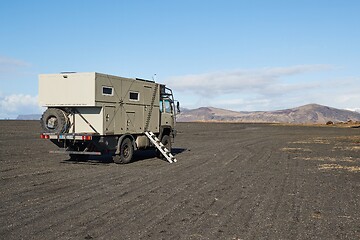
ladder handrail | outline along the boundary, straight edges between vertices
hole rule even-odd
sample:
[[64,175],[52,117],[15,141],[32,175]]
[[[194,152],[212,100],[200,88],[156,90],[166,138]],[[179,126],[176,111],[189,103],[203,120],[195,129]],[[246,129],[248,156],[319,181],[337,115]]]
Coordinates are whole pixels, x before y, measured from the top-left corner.
[[147,117],[144,130],[147,131],[148,131],[148,129],[152,113],[155,101],[158,88],[158,84],[155,84],[154,91],[152,96],[151,103],[149,108]]

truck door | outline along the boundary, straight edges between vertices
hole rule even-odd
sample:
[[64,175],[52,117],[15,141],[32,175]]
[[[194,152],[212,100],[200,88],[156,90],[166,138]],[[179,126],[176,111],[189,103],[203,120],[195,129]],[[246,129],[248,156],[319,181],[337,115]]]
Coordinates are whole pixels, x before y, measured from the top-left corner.
[[114,134],[115,124],[114,114],[115,112],[115,107],[109,106],[105,106],[104,109],[104,124],[105,134]]
[[172,101],[169,99],[163,99],[160,104],[162,104],[162,107],[161,112],[162,110],[161,119],[161,125],[164,126],[169,126],[173,127],[174,125],[174,116],[173,112],[174,112]]
[[131,133],[135,132],[135,112],[133,112],[127,111],[126,114],[126,129],[128,133]]

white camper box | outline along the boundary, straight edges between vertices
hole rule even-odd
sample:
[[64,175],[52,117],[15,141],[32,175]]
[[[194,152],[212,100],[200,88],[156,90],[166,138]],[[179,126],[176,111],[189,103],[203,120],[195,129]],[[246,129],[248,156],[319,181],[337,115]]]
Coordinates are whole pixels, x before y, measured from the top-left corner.
[[[40,105],[48,107],[62,107],[76,108],[76,112],[70,120],[73,127],[69,132],[80,133],[97,133],[101,135],[108,135],[130,133],[140,133],[144,132],[145,127],[148,116],[151,115],[148,125],[148,130],[158,134],[159,130],[159,100],[160,87],[156,87],[156,83],[150,81],[113,76],[94,72],[87,73],[43,74],[39,76],[39,101]],[[150,108],[151,101],[155,104]],[[151,109],[152,113],[147,112]]]

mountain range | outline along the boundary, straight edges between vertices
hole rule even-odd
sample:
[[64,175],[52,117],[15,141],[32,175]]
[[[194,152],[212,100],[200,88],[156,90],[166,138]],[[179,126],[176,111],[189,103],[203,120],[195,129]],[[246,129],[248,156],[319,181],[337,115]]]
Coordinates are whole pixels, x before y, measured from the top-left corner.
[[40,120],[41,116],[41,114],[20,114],[22,115],[17,115],[19,116],[15,119],[18,120]]
[[180,122],[207,121],[236,122],[255,122],[278,123],[312,124],[324,124],[330,121],[334,123],[353,121],[353,122],[360,121],[360,113],[352,111],[334,108],[316,104],[310,104],[290,109],[272,111],[262,111],[246,112],[242,111],[240,112],[217,108],[211,107],[203,107],[190,110],[185,108],[177,117],[177,121]]
[[[334,123],[351,121],[355,122],[360,121],[360,113],[357,112],[329,107],[316,104],[310,104],[290,109],[272,111],[256,111],[250,112],[240,111],[240,112],[217,108],[211,107],[202,107],[195,109],[182,109],[181,113],[177,117],[177,122],[211,121],[232,122],[259,122],[276,123],[315,124],[323,124],[330,121]],[[29,115],[19,115],[16,120],[39,120],[42,116],[39,114],[33,114]]]

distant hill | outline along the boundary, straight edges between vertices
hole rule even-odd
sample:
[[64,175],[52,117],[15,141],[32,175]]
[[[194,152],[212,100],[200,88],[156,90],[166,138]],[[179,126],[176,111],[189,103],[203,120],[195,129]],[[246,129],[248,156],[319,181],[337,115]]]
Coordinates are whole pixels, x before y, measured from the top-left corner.
[[307,123],[316,123],[323,124],[329,121],[335,122],[360,121],[360,113],[352,111],[333,108],[316,104],[306,105],[289,109],[274,111],[272,111],[239,112],[216,108],[210,107],[202,107],[197,109],[189,110],[184,109],[181,114],[178,114],[177,121],[181,122],[202,121],[221,121],[244,122],[259,122],[282,123],[298,123],[302,124]]
[[17,115],[19,116],[15,119],[18,120],[40,120],[41,116],[41,114],[26,114],[22,115]]

